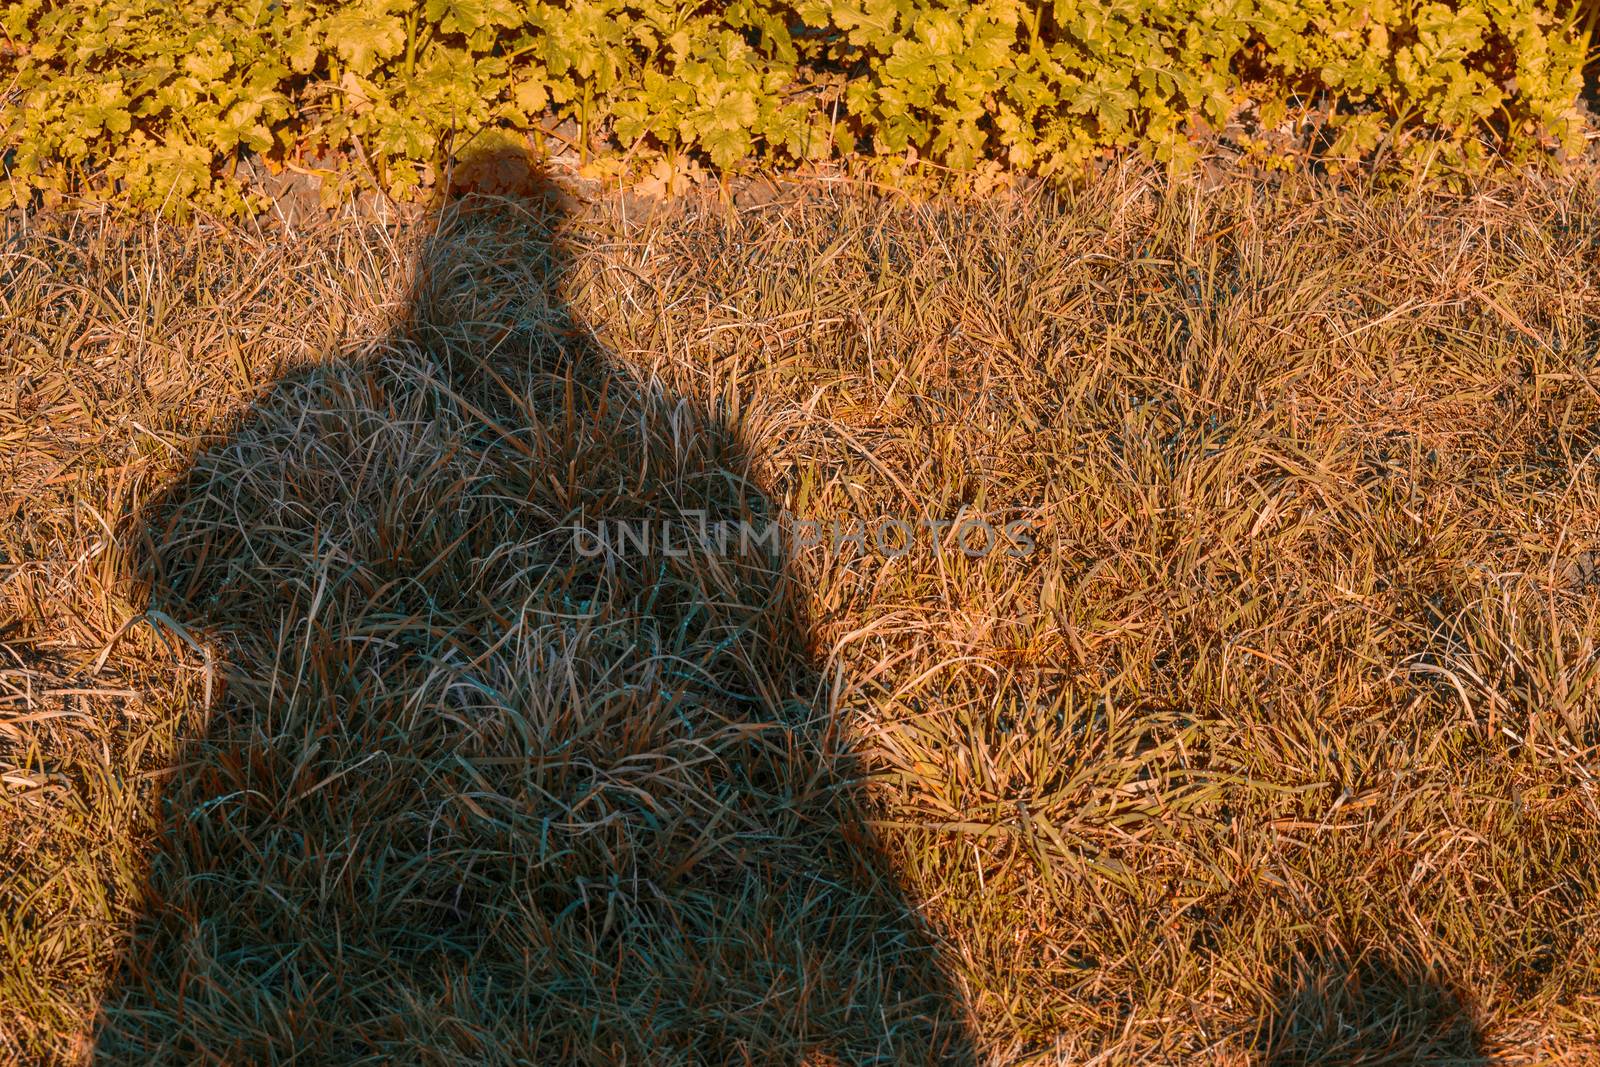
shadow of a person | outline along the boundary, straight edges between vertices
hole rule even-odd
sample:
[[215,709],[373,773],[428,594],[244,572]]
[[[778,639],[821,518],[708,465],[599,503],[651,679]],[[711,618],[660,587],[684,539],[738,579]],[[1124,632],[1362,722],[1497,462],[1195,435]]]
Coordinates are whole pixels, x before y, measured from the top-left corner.
[[[568,226],[545,189],[523,197],[461,199],[435,218],[404,325],[365,356],[318,364],[275,383],[141,518],[134,548],[154,619],[216,649],[225,684],[204,737],[189,742],[166,796],[167,832],[151,866],[149,902],[100,1017],[95,1054],[104,1062],[967,1062],[974,1056],[960,1002],[882,861],[860,811],[854,774],[810,653],[801,598],[764,525],[777,517],[757,487],[739,427],[709,404],[674,395],[614,357],[568,313]],[[688,535],[720,524],[756,535],[722,544]]]

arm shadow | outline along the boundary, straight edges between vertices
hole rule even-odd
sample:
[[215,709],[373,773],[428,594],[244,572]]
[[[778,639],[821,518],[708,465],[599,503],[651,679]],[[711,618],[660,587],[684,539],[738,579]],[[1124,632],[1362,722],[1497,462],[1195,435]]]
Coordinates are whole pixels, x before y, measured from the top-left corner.
[[1471,1004],[1446,978],[1416,959],[1375,953],[1356,960],[1344,952],[1309,944],[1300,946],[1278,969],[1269,993],[1271,1001],[1257,1027],[1256,1060],[1267,1067],[1299,1067],[1391,1064],[1484,1067],[1489,1063]]
[[279,380],[193,459],[187,474],[138,518],[133,555],[153,613],[215,650],[222,679],[204,735],[187,741],[164,799],[165,831],[150,870],[148,900],[99,1017],[95,1053],[100,1062],[973,1063],[965,1009],[868,828],[853,760],[812,653],[803,600],[780,543],[686,538],[704,527],[763,532],[777,514],[753,478],[751,445],[713,403],[673,394],[612,355],[568,310],[569,226],[544,188],[520,196],[458,199],[434,219],[404,322],[363,357],[321,363]]

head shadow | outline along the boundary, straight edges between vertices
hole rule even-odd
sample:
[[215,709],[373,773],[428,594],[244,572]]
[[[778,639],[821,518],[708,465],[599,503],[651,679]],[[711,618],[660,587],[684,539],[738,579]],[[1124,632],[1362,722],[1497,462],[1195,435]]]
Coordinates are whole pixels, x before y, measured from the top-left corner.
[[186,474],[136,519],[129,552],[155,621],[215,651],[221,682],[204,735],[187,740],[164,796],[165,831],[152,862],[147,903],[100,1014],[95,1047],[99,1060],[535,1062],[965,1062],[974,1058],[962,1005],[878,849],[861,810],[857,773],[815,664],[796,578],[770,539],[698,544],[685,534],[716,524],[760,530],[775,517],[736,419],[708,400],[679,395],[607,351],[571,310],[575,249],[557,197],[531,173],[509,196],[459,198],[436,212],[399,325],[364,353],[307,367],[278,381],[195,456]]
[[1278,971],[1266,1011],[1257,1028],[1256,1061],[1267,1067],[1296,1067],[1360,1065],[1452,1065],[1456,1067],[1480,1067],[1488,1063],[1476,1019],[1466,1000],[1444,979],[1416,961],[1374,954],[1355,959],[1340,951],[1309,947],[1292,955]]

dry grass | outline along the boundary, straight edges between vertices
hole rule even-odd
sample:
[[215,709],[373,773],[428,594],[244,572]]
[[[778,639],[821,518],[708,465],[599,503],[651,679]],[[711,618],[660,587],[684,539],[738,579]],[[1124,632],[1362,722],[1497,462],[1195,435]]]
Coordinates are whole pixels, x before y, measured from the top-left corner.
[[[0,1048],[20,1059],[510,1062],[1595,1062],[1600,1019],[1600,656],[1600,192],[1591,184],[1502,186],[1468,196],[1367,194],[1247,182],[1166,188],[1131,170],[1062,200],[919,206],[823,188],[738,213],[701,203],[646,221],[598,207],[561,221],[527,202],[489,204],[438,233],[349,221],[284,240],[203,226],[177,231],[83,216],[11,224],[0,272]],[[817,520],[983,517],[1036,524],[1038,553],[973,559],[925,541],[897,560],[814,544],[786,558],[573,553],[571,528],[606,516],[755,515],[779,508]]]

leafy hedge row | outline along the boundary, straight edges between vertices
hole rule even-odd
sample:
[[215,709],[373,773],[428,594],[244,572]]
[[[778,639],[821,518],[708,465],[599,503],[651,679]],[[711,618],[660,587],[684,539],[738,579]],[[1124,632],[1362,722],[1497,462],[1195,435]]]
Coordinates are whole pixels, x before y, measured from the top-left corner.
[[449,152],[485,130],[525,131],[567,118],[641,157],[691,155],[726,170],[753,159],[780,165],[845,152],[926,159],[960,169],[988,161],[1047,175],[1070,174],[1107,147],[1137,145],[1158,158],[1184,161],[1199,123],[1220,126],[1247,100],[1270,127],[1291,100],[1329,100],[1334,154],[1348,159],[1372,151],[1390,130],[1424,128],[1428,145],[1467,163],[1487,148],[1522,156],[1582,140],[1578,96],[1595,6],[1576,0],[569,0],[8,0],[0,22],[9,190],[19,198],[39,189],[94,189],[146,205],[197,203],[218,211],[244,209],[248,191],[234,170],[243,152],[282,162],[316,149],[354,150],[394,197],[408,197]]

